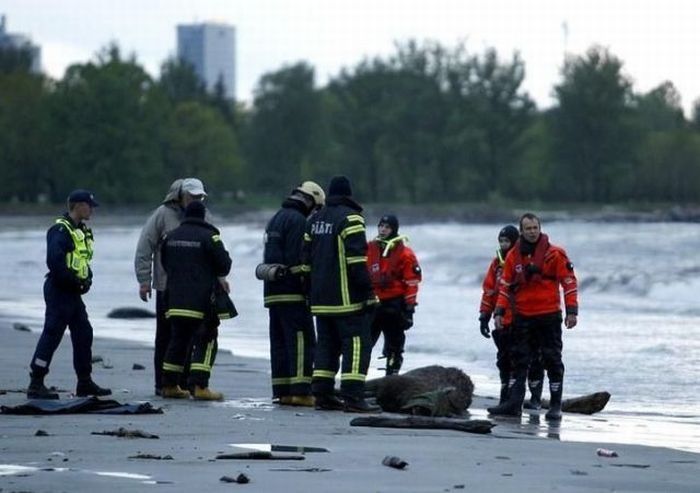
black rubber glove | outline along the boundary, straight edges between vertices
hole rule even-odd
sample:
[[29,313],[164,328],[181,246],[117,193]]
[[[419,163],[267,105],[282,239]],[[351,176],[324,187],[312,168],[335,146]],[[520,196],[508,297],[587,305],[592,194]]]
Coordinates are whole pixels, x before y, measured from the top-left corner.
[[92,278],[90,278],[80,281],[79,290],[80,294],[86,294],[90,290],[92,282]]
[[483,337],[488,338],[490,338],[490,330],[489,325],[490,315],[485,314],[481,314],[479,318],[480,324],[480,331]]
[[402,314],[405,322],[404,326],[404,330],[410,329],[413,325],[413,317],[415,310],[415,306],[407,304],[405,306]]

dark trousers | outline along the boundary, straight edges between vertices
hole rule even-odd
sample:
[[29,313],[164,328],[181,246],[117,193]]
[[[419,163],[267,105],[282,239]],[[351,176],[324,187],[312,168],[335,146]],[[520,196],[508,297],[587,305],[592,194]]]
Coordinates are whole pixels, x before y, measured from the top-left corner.
[[[318,337],[312,383],[312,390],[315,395],[326,395],[334,392],[334,380],[339,368],[341,371],[341,394],[345,397],[356,399],[362,399],[364,392],[364,385],[371,355],[371,338],[368,314],[363,313],[343,316],[317,316],[317,331]],[[342,368],[339,360],[342,355]]]
[[512,359],[516,378],[520,377],[524,379],[534,355],[540,353],[543,366],[547,373],[550,384],[563,382],[564,366],[562,360],[562,316],[559,312],[555,313],[532,317],[516,317],[513,325],[512,336]]
[[171,317],[171,338],[164,357],[162,379],[163,386],[183,385],[182,377],[191,354],[191,370],[187,385],[196,385],[207,388],[212,367],[218,347],[216,343],[217,330],[200,319],[181,317]]
[[[168,308],[167,303],[167,296],[165,291],[156,291],[156,326],[154,360],[154,379],[155,389],[162,389],[162,379],[163,365],[167,349],[171,339],[172,330],[170,321],[165,315]],[[184,388],[187,384],[189,373],[190,351],[188,350],[179,384]]]
[[384,340],[382,355],[387,358],[387,370],[392,371],[398,371],[402,365],[404,348],[406,339],[405,332],[407,325],[403,312],[404,303],[402,298],[397,298],[389,300],[382,301],[376,310],[371,325],[372,346],[376,345],[380,335],[383,334]]
[[85,306],[79,294],[61,290],[50,278],[45,281],[43,289],[46,307],[44,327],[31,362],[32,375],[43,378],[48,372],[52,358],[61,341],[67,327],[69,328],[73,351],[73,365],[79,380],[89,379],[92,371],[92,352],[93,330],[88,318]]
[[[496,364],[499,371],[500,379],[502,383],[508,383],[514,371],[514,367],[512,358],[513,338],[512,326],[492,331],[493,340],[497,348],[497,355]],[[528,368],[527,377],[528,381],[534,384],[542,381],[544,374],[544,370],[541,359],[540,351],[537,347],[531,354],[531,358]]]
[[271,370],[273,397],[277,398],[292,395],[310,395],[316,339],[312,316],[308,307],[305,303],[283,303],[269,307],[269,327]]

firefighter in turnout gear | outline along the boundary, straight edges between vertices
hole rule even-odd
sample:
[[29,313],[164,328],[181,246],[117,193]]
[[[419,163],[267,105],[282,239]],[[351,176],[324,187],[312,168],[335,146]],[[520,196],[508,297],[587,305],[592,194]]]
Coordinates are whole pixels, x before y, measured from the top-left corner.
[[189,398],[190,392],[179,387],[179,379],[183,372],[188,349],[191,345],[189,385],[193,390],[193,398],[201,400],[222,400],[222,394],[209,389],[208,383],[217,348],[217,329],[219,322],[213,300],[218,285],[228,293],[229,287],[225,279],[231,269],[231,260],[220,237],[218,229],[205,221],[206,208],[201,201],[190,202],[185,211],[185,218],[179,227],[167,234],[161,249],[161,259],[167,275],[166,297],[167,307],[166,315],[171,321],[172,335],[164,357],[162,381],[163,385],[161,396],[165,398]]
[[264,304],[269,310],[270,356],[273,400],[284,405],[313,406],[314,402],[311,391],[314,351],[316,343],[314,324],[302,284],[301,256],[307,217],[317,208],[325,204],[325,193],[319,185],[311,181],[306,181],[292,191],[291,195],[284,200],[281,207],[268,223],[265,232],[263,264],[255,270],[265,269],[264,284]]
[[[500,230],[498,236],[499,247],[494,258],[490,264],[482,285],[483,291],[479,310],[480,332],[486,339],[492,336],[497,349],[497,363],[501,385],[499,404],[503,403],[507,400],[509,386],[514,382],[511,353],[512,339],[512,333],[511,328],[513,317],[511,305],[506,307],[503,317],[503,328],[490,331],[489,324],[498,296],[500,279],[502,274],[506,256],[519,238],[519,231],[515,226],[507,225]],[[528,377],[528,383],[531,394],[530,402],[525,404],[525,408],[536,409],[541,408],[541,399],[544,371],[541,364],[539,353],[535,353],[529,366]]]
[[80,189],[72,192],[68,198],[68,212],[57,219],[47,233],[47,255],[46,260],[49,271],[43,289],[46,306],[44,327],[31,362],[31,379],[26,396],[31,399],[58,399],[58,394],[48,389],[44,383],[53,356],[60,343],[66,328],[70,329],[73,348],[73,362],[78,381],[75,395],[82,397],[91,395],[102,396],[111,394],[111,390],[100,387],[91,380],[93,329],[89,321],[85,305],[81,296],[89,291],[92,283],[92,272],[90,265],[94,249],[94,239],[91,231],[84,222],[90,219],[93,209],[99,205],[90,191]]
[[406,245],[407,237],[398,235],[399,221],[395,215],[385,215],[380,220],[378,226],[378,235],[368,246],[368,270],[374,291],[380,301],[375,313],[371,328],[373,347],[383,332],[384,344],[382,354],[386,359],[386,375],[397,374],[402,366],[404,348],[406,337],[404,332],[413,326],[413,316],[417,302],[418,286],[422,278],[421,268],[412,249]]
[[[364,399],[364,385],[371,355],[370,311],[377,303],[366,268],[367,250],[364,219],[361,213],[362,207],[352,199],[352,190],[349,180],[344,176],[336,176],[330,182],[326,204],[309,222],[304,237],[303,269],[310,274],[310,307],[317,320],[317,343],[312,385],[317,409],[332,410],[343,409],[348,412],[371,412],[380,411],[378,407],[368,404]],[[341,400],[334,395],[334,382],[337,371],[341,370]]]
[[515,378],[507,402],[487,409],[490,414],[520,416],[525,392],[525,378],[533,353],[539,350],[549,379],[550,395],[550,407],[545,417],[549,420],[560,420],[564,370],[562,359],[562,335],[561,290],[563,292],[566,315],[563,321],[568,330],[576,326],[578,313],[577,282],[573,266],[563,248],[550,244],[547,235],[541,233],[540,219],[532,213],[525,213],[520,220],[520,238],[507,256],[501,280],[495,314],[495,324],[498,329],[503,328],[503,316],[513,297],[514,312],[512,352]]

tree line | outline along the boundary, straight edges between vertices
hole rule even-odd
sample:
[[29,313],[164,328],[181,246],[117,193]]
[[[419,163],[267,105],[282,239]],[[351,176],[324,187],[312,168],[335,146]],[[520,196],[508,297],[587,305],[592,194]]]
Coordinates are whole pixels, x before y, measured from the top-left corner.
[[157,80],[149,75],[133,56],[125,58],[116,44],[108,45],[90,62],[70,66],[60,81],[30,72],[30,54],[15,50],[0,49],[0,171],[4,179],[0,202],[61,202],[75,186],[94,189],[102,201],[122,204],[153,203],[175,177],[199,176],[220,200],[253,202],[261,197],[279,197],[302,180],[313,179],[324,185],[333,174],[348,174],[361,201],[390,203],[535,201],[564,203],[695,202],[700,194],[700,106],[697,102],[690,120],[683,115],[678,90],[668,81],[646,93],[636,93],[620,59],[603,47],[593,46],[583,55],[566,57],[554,88],[554,107],[540,110],[523,88],[527,66],[517,53],[503,59],[493,48],[474,55],[462,43],[451,49],[435,42],[397,44],[393,55],[368,59],[343,70],[323,87],[317,85],[313,66],[301,61],[261,76],[249,107],[225,99],[223,86],[208,94],[190,66],[173,58],[164,62]]

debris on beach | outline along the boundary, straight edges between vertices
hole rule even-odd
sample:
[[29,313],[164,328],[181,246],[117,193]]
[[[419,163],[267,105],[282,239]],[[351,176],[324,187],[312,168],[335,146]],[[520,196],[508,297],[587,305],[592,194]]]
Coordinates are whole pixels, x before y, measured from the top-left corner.
[[628,463],[630,464],[624,463],[612,463],[614,464],[610,464],[610,466],[617,467],[625,467],[632,468],[645,469],[651,467],[651,465],[649,464],[634,464]]
[[250,482],[250,479],[245,474],[241,473],[236,477],[234,478],[230,476],[222,476],[220,479],[221,482],[230,483],[246,484]]
[[313,467],[309,468],[281,468],[269,469],[269,471],[280,472],[328,472],[332,471],[332,469]]
[[31,332],[31,329],[26,325],[22,323],[16,322],[14,323],[13,324],[13,329],[18,331],[25,332]]
[[490,433],[495,424],[488,420],[474,420],[426,417],[418,416],[414,416],[403,418],[395,418],[374,416],[354,418],[349,424],[353,426],[400,428],[429,429],[451,429],[465,432],[481,434],[486,434]]
[[249,460],[305,460],[305,457],[300,455],[282,455],[278,454],[276,455],[266,451],[254,451],[250,452],[246,452],[227,454],[218,454],[215,459]]
[[408,466],[408,463],[402,459],[396,456],[385,456],[383,460],[382,459],[382,464],[389,467],[402,470]]
[[91,363],[94,364],[99,363],[103,361],[103,357],[100,355],[93,355],[91,359]]
[[150,454],[140,453],[133,456],[130,456],[127,458],[132,459],[142,459],[163,460],[173,460],[173,457],[170,455],[163,455],[165,456]]
[[41,399],[29,400],[22,404],[14,406],[0,406],[0,413],[16,415],[47,415],[70,414],[110,414],[125,415],[148,414],[163,414],[163,409],[154,407],[150,402],[141,402],[133,404],[123,404],[115,400],[107,399],[101,399],[92,395],[91,397],[77,398],[65,400],[45,400]]
[[159,435],[152,434],[138,430],[129,430],[125,428],[121,427],[116,430],[110,431],[106,430],[101,432],[91,432],[92,435],[100,435],[121,437],[128,438],[140,438],[155,439],[159,439]]
[[123,307],[119,308],[116,308],[110,311],[107,315],[108,318],[125,319],[155,318],[156,318],[156,314],[152,311],[147,309],[135,307]]
[[608,449],[603,448],[599,448],[596,450],[596,454],[601,457],[605,457],[610,458],[618,457],[618,453],[616,451]]
[[40,429],[35,432],[34,436],[41,437],[51,436],[50,435],[50,434],[44,430],[43,430]]
[[[601,411],[604,409],[611,397],[610,393],[606,391],[603,391],[572,398],[564,399],[562,402],[562,411],[564,412],[591,415]],[[549,409],[549,401],[545,398],[542,402],[542,409]]]
[[141,364],[137,363],[134,363],[132,366],[132,370],[145,370],[145,366]]

